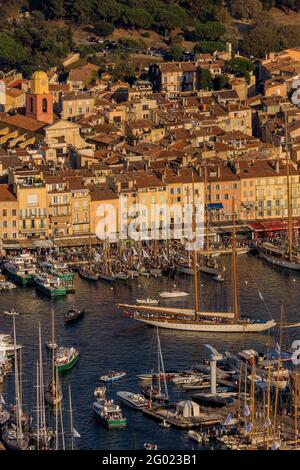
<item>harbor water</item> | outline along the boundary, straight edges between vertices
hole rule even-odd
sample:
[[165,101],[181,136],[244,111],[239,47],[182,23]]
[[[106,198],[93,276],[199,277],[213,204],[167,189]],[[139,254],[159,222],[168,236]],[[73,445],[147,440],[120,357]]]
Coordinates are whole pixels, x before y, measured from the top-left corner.
[[[76,293],[51,300],[31,287],[0,292],[0,312],[14,308],[22,314],[16,318],[17,332],[17,342],[22,344],[22,386],[24,409],[29,415],[36,416],[35,387],[36,362],[38,358],[38,325],[41,321],[46,384],[51,373],[49,352],[44,346],[51,338],[51,306],[55,308],[56,341],[59,345],[79,347],[80,359],[73,369],[62,375],[64,425],[67,445],[70,434],[69,423],[68,386],[71,384],[74,426],[81,436],[75,441],[78,449],[142,449],[145,442],[155,442],[160,450],[187,449],[197,448],[197,444],[189,439],[187,432],[174,429],[164,429],[155,421],[139,412],[121,405],[127,420],[127,429],[108,430],[96,421],[92,411],[93,391],[100,383],[98,378],[109,370],[127,371],[126,378],[107,387],[107,397],[117,399],[116,392],[122,390],[139,392],[140,384],[136,376],[155,368],[155,329],[125,317],[116,307],[116,303],[134,303],[137,298],[158,297],[159,291],[170,290],[175,286],[191,294],[183,300],[160,301],[160,305],[193,307],[193,280],[191,276],[152,278],[140,277],[126,282],[118,280],[112,285],[104,281],[90,282],[75,274]],[[242,315],[254,318],[279,320],[282,302],[288,323],[299,321],[300,285],[300,273],[274,267],[253,255],[238,255],[239,304]],[[184,370],[203,359],[209,357],[205,344],[213,345],[221,353],[227,350],[234,352],[250,347],[262,351],[274,349],[279,336],[278,327],[271,332],[244,335],[195,333],[160,330],[161,346],[166,370]],[[218,263],[225,265],[225,280],[222,284],[214,281],[210,275],[199,275],[199,296],[202,308],[220,310],[232,309],[231,255],[218,259]],[[64,325],[63,314],[74,305],[78,308],[87,310],[84,318],[72,324]],[[1,390],[8,406],[14,402],[13,374],[5,379]],[[190,398],[190,394],[175,388],[170,382],[169,390],[173,402]],[[12,333],[12,318],[0,315],[0,333]],[[289,344],[300,336],[299,328],[285,330]]]

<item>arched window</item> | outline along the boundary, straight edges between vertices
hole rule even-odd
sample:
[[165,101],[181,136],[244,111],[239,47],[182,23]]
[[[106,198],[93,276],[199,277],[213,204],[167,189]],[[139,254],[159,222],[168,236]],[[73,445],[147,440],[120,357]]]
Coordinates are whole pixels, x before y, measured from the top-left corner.
[[33,113],[33,97],[30,97],[30,112]]
[[43,98],[42,103],[42,109],[43,113],[47,113],[48,109],[48,103],[46,98]]

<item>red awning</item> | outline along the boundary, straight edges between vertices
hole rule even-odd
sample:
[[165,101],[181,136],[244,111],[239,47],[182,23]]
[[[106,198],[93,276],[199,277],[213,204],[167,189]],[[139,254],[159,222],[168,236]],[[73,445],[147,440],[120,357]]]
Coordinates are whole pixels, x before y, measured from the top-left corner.
[[[286,230],[288,229],[288,225],[287,221],[277,220],[263,220],[259,222],[254,222],[248,223],[249,228],[254,231],[257,232],[280,231]],[[300,220],[294,220],[292,223],[293,229],[299,229],[300,227]]]

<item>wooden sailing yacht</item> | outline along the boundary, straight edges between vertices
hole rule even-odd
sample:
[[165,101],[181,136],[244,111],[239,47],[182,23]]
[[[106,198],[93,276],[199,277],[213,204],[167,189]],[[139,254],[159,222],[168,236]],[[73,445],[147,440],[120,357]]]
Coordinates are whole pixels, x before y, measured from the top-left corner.
[[285,122],[286,162],[286,179],[288,203],[288,212],[287,216],[288,228],[287,232],[288,238],[288,244],[287,248],[276,246],[269,242],[259,244],[257,247],[260,257],[272,264],[281,267],[296,270],[300,270],[300,259],[298,255],[294,254],[293,247],[293,237],[292,214],[292,195],[291,186],[290,163],[290,156],[288,146],[287,117],[287,113],[285,109]]
[[[163,328],[180,330],[185,331],[227,333],[242,333],[259,332],[267,330],[275,326],[275,322],[273,319],[268,321],[262,320],[256,320],[248,318],[240,318],[237,297],[237,278],[236,255],[236,240],[235,213],[234,200],[233,203],[233,224],[232,247],[233,277],[233,312],[202,311],[199,306],[198,289],[197,266],[196,235],[194,242],[194,256],[193,260],[194,276],[194,285],[195,305],[194,309],[182,309],[166,308],[150,306],[141,306],[125,304],[118,304],[118,307],[126,309],[126,316],[146,324]],[[196,222],[194,196],[194,181],[192,178],[193,196],[193,224],[194,234],[196,234]],[[134,312],[128,314],[128,310]]]
[[[62,401],[63,395],[60,387],[56,379],[55,364],[55,350],[56,349],[52,348],[51,353],[51,380],[49,384],[48,389],[45,393],[45,399],[51,406],[55,406]],[[54,313],[54,309],[52,306],[51,313],[51,326],[52,334],[51,343],[55,345],[55,324]]]
[[2,440],[6,448],[13,450],[27,450],[29,446],[29,437],[28,433],[23,430],[22,417],[23,413],[21,407],[20,385],[19,381],[19,377],[18,356],[17,352],[16,331],[15,318],[13,315],[13,327],[14,349],[14,359],[15,384],[16,406],[16,423],[9,422],[2,429]]

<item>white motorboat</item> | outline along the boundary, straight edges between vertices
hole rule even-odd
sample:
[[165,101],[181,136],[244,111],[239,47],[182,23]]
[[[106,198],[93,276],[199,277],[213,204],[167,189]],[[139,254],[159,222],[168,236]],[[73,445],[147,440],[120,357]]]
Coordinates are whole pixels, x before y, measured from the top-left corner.
[[188,375],[184,376],[178,376],[173,378],[172,381],[175,385],[190,384],[198,383],[201,379],[202,378],[198,375]]
[[224,280],[224,278],[221,273],[218,273],[217,275],[213,277],[214,280],[218,282],[223,282]]
[[146,299],[136,299],[136,302],[139,304],[149,304],[156,305],[160,302],[159,301],[155,299],[148,298]]
[[185,297],[189,295],[189,293],[183,291],[175,290],[173,291],[164,291],[159,293],[159,296],[162,298],[176,298]]
[[100,377],[100,381],[105,382],[114,382],[119,380],[125,377],[126,376],[126,372],[122,371],[120,372],[110,371],[109,373]]
[[3,314],[7,316],[18,316],[19,314],[18,310],[17,312],[14,308],[9,311],[4,311]]
[[133,408],[138,409],[139,409],[143,408],[148,405],[148,400],[141,394],[136,394],[131,392],[125,391],[119,391],[118,393],[117,391],[117,396],[127,405]]

